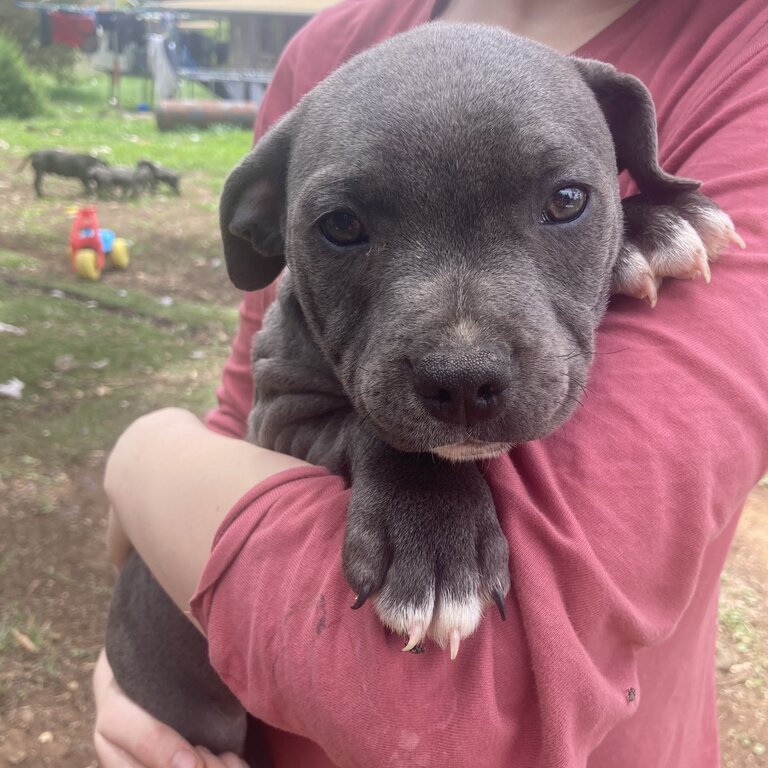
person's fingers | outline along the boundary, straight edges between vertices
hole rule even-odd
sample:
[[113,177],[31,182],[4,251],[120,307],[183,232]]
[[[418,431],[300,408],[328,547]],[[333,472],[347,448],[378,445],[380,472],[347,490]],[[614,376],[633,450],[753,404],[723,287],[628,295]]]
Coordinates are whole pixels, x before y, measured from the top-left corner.
[[145,768],[121,749],[104,738],[99,732],[95,732],[93,739],[95,751],[101,768]]
[[202,768],[202,761],[198,758],[190,745],[176,732],[154,718],[127,698],[117,685],[113,684],[106,696],[97,716],[97,731],[104,739],[133,757],[139,765],[145,768]]
[[248,768],[247,763],[233,753],[225,753],[219,756],[214,755],[204,747],[198,747],[197,752],[203,757],[205,768]]
[[107,768],[203,768],[203,759],[177,732],[155,719],[126,696],[115,682],[104,651],[101,652],[94,674],[94,691],[97,712],[94,739],[95,746],[105,757],[100,757]]
[[227,753],[223,755],[222,754],[221,759],[226,768],[248,768],[247,763],[236,755],[232,753]]

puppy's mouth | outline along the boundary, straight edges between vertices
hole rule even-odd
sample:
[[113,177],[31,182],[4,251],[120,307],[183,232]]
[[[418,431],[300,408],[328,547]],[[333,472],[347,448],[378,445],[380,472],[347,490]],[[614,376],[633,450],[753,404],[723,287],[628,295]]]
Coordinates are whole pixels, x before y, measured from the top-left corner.
[[463,442],[434,447],[430,452],[445,459],[455,462],[461,462],[495,458],[510,450],[512,444],[497,442],[484,442],[470,439]]

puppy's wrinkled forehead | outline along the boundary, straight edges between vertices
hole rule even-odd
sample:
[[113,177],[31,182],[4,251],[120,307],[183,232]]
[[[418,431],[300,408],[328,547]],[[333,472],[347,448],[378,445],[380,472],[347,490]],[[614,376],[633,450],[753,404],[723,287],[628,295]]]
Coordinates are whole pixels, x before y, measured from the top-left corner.
[[[401,35],[377,47],[374,54],[362,54],[315,89],[302,104],[304,115],[292,163],[307,181],[307,170],[334,166],[345,178],[364,177],[369,185],[381,174],[394,178],[408,171],[409,193],[435,195],[433,184],[463,178],[468,186],[485,185],[494,178],[506,177],[516,184],[529,183],[546,171],[594,169],[607,161],[609,177],[615,174],[613,143],[593,94],[569,60],[547,48],[490,27],[469,29],[464,37],[441,23],[434,23],[420,29],[418,35]],[[333,182],[333,173],[323,176],[322,183]]]

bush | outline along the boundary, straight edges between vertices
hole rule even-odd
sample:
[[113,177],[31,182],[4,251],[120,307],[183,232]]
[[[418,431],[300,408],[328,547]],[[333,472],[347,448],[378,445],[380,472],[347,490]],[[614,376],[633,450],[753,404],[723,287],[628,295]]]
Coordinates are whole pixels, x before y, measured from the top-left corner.
[[17,45],[7,38],[0,36],[0,94],[0,116],[11,116],[25,118],[37,114],[42,111],[42,100],[40,90]]
[[35,70],[45,72],[55,78],[58,83],[71,83],[74,78],[74,69],[77,58],[77,50],[58,45],[42,47],[39,40],[40,30],[40,17],[38,12],[17,8],[14,0],[0,0],[0,36],[4,36],[16,42],[20,48],[29,65]]

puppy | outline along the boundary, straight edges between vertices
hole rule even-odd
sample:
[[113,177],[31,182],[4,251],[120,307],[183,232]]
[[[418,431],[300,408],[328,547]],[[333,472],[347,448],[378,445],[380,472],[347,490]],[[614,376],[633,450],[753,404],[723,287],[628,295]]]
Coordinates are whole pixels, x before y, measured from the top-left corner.
[[[657,164],[654,109],[642,83],[599,62],[566,58],[540,45],[491,27],[431,23],[391,39],[354,58],[314,89],[267,134],[227,179],[219,215],[229,275],[244,290],[261,289],[286,270],[254,348],[255,404],[249,420],[250,439],[265,447],[327,466],[351,479],[352,494],[343,550],[343,570],[360,606],[372,595],[380,620],[413,650],[428,638],[456,655],[461,639],[476,630],[485,604],[495,603],[502,615],[510,582],[508,551],[487,485],[475,461],[500,455],[519,443],[545,436],[569,419],[590,370],[597,328],[612,290],[654,300],[660,277],[708,275],[707,259],[736,236],[729,218],[698,192],[699,182],[667,175]],[[107,649],[118,680],[128,693],[189,737],[220,749],[242,745],[243,719],[224,717],[203,695],[230,711],[237,706],[220,683],[211,684],[200,639],[179,645],[179,636],[196,632],[177,618],[171,630],[164,629],[176,611],[135,556],[115,592]],[[618,196],[617,170],[631,173],[641,193],[623,203]],[[164,667],[170,645],[175,649],[172,670]]]
[[163,183],[171,189],[175,194],[180,195],[180,174],[174,171],[147,160],[142,160],[137,163],[137,168],[144,170],[151,177],[150,186],[151,193],[155,194],[159,183]]
[[134,198],[151,183],[151,177],[145,169],[140,169],[123,166],[115,166],[111,167],[95,167],[89,170],[88,176],[93,188],[100,198],[112,197],[118,188],[122,198]]
[[30,162],[35,173],[34,188],[38,198],[43,197],[42,182],[46,173],[69,178],[76,178],[80,180],[87,194],[91,191],[90,171],[97,168],[106,168],[108,164],[101,160],[88,154],[78,153],[71,153],[58,150],[41,150],[32,153],[24,159],[17,172],[23,169]]

